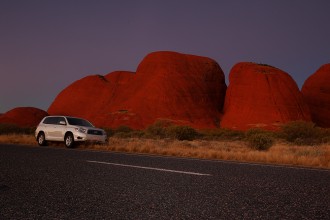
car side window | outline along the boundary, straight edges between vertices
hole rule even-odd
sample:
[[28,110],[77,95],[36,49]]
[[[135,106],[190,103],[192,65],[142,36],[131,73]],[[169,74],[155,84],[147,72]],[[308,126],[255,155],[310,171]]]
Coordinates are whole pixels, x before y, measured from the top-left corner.
[[[66,122],[64,117],[58,117],[58,119],[57,124],[60,125],[66,125]],[[61,124],[61,122],[64,122],[64,124]]]
[[64,125],[59,123],[62,121],[65,122],[65,121],[64,117],[49,117],[45,119],[43,123],[46,124],[60,125]]
[[52,117],[47,117],[44,121],[43,123],[46,124],[54,124],[55,120],[54,119],[56,118]]

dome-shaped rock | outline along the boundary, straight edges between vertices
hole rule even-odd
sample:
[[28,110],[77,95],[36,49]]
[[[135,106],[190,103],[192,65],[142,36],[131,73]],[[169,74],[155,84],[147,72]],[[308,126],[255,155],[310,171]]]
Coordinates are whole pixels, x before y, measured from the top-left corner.
[[85,118],[93,122],[106,107],[112,104],[116,94],[120,88],[122,86],[129,82],[133,74],[129,72],[119,71],[104,76],[98,75],[93,75],[85,77],[73,83],[59,93],[49,108],[47,112],[51,115],[66,115]]
[[45,111],[37,108],[31,107],[17,107],[5,113],[0,116],[0,123],[3,124],[13,124],[20,127],[34,127],[38,125],[42,119],[44,117],[48,115],[49,114]]
[[304,101],[299,89],[291,76],[279,69],[267,65],[243,62],[237,64],[231,69],[229,77],[229,84],[226,95],[224,110],[224,115],[221,122],[221,127],[242,130],[258,127],[270,130],[276,130],[280,124],[286,123],[290,121],[302,120],[311,121],[309,110],[307,105]]
[[313,122],[319,126],[324,127],[330,128],[330,63],[322,66],[313,74],[306,80],[302,88],[302,91],[304,98],[310,109]]
[[225,80],[223,72],[218,64],[213,60],[209,58],[172,52],[155,52],[146,56],[138,66],[134,79],[129,86],[129,92],[122,101],[116,108],[126,112],[127,117],[133,117],[139,121],[143,128],[153,123],[158,120],[168,120],[178,124],[183,124],[192,126],[198,128],[206,128],[217,127],[219,122],[219,112],[222,110],[226,88]]
[[174,52],[155,52],[146,56],[138,66],[136,74],[132,74],[127,72],[117,72],[111,73],[105,76],[89,76],[75,82],[61,92],[56,98],[48,110],[49,114],[64,114],[82,117],[85,117],[99,126],[108,127],[116,127],[120,125],[125,125],[135,128],[144,128],[158,120],[167,120],[172,121],[177,124],[187,124],[198,128],[215,127],[219,125],[219,116],[223,106],[226,87],[224,75],[220,67],[214,60],[204,57],[182,54]]

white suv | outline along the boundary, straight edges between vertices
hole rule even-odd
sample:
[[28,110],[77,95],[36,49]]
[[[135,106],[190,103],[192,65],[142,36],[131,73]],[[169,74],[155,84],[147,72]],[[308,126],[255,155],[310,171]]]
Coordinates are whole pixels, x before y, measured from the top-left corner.
[[107,138],[106,132],[104,130],[94,127],[91,123],[84,119],[74,117],[62,116],[47,116],[40,122],[35,132],[35,136],[37,141],[40,146],[44,146],[47,145],[47,141],[61,141],[65,143],[66,147],[70,148],[74,146],[74,142],[81,142],[88,141],[104,143],[106,142]]

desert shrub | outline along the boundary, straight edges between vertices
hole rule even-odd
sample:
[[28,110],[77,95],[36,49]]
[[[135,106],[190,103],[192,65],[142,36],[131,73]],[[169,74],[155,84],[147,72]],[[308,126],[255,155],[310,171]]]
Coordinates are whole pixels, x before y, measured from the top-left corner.
[[248,135],[247,134],[246,139],[250,148],[261,151],[262,150],[268,150],[274,143],[274,139],[270,135],[265,132],[254,132],[256,131],[252,132]]
[[134,130],[128,126],[123,125],[121,126],[120,126],[113,130],[113,134],[112,136],[119,138],[130,138],[132,137],[132,133]]
[[296,121],[285,124],[281,128],[281,132],[280,132],[282,139],[283,137],[286,141],[299,145],[312,145],[321,143],[324,134],[322,134],[322,129],[316,127],[314,123],[301,121]]
[[144,131],[140,130],[135,130],[127,126],[123,125],[124,126],[120,126],[114,130],[112,135],[113,137],[122,138],[139,138],[144,136]]
[[239,140],[243,139],[244,135],[245,134],[241,131],[234,130],[223,128],[219,129],[209,130],[206,130],[202,131],[201,134],[204,140]]
[[194,129],[188,126],[171,126],[166,128],[166,132],[168,137],[180,140],[192,140],[196,139],[199,135],[199,133]]
[[102,128],[106,133],[108,137],[110,137],[114,135],[115,134],[115,130],[111,128]]
[[167,135],[167,128],[173,125],[170,122],[166,121],[159,120],[161,121],[157,121],[153,124],[148,127],[147,128],[145,132],[147,137],[152,138],[165,138]]
[[245,132],[245,137],[248,138],[257,134],[264,133],[265,133],[265,131],[259,128],[252,128],[250,129]]
[[25,127],[27,128],[20,127],[16,125],[10,124],[0,124],[0,135],[7,134],[34,134],[34,132],[36,128],[32,127]]
[[321,137],[322,135],[321,139],[321,142],[324,143],[330,143],[330,129],[320,129],[321,131]]
[[264,134],[275,139],[277,136],[278,135],[274,132],[258,128],[252,128],[244,132],[245,139],[249,139],[248,138],[257,134]]

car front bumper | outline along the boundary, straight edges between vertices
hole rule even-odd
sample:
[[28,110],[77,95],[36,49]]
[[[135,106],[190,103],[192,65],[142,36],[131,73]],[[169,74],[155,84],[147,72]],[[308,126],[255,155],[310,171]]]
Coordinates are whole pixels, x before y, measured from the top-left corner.
[[80,133],[74,135],[74,141],[77,142],[96,142],[105,143],[107,140],[107,136],[105,135],[95,135]]

